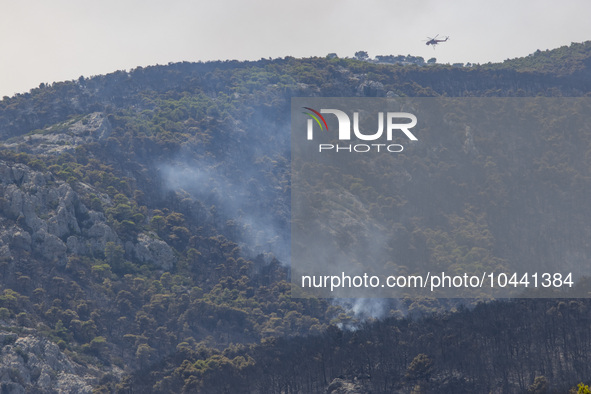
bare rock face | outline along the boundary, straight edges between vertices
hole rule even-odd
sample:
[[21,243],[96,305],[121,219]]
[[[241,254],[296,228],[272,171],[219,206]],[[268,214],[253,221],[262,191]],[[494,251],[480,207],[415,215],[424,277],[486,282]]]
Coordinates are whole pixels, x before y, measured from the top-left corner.
[[13,248],[23,250],[29,252],[31,251],[32,239],[30,234],[25,231],[15,231],[12,235],[11,243],[10,247]]
[[70,360],[60,349],[57,345],[45,339],[30,335],[19,338],[13,333],[0,332],[0,340],[3,345],[0,355],[0,382],[4,392],[13,393],[38,392],[83,393],[92,393],[92,385],[96,379],[84,368]]
[[73,191],[69,185],[63,184],[56,190],[59,203],[54,216],[47,221],[48,232],[60,238],[72,233],[80,233],[80,229],[76,215],[75,207],[77,207],[81,210],[80,215],[84,215],[88,211],[84,205],[80,204],[77,194]]
[[54,262],[65,263],[66,253],[67,248],[64,242],[58,237],[43,230],[41,230],[33,234],[33,249],[37,254]]
[[42,130],[38,130],[31,134],[17,137],[12,143],[5,144],[6,147],[18,149],[18,151],[36,154],[47,154],[52,155],[61,154],[67,152],[73,152],[77,146],[90,143],[103,141],[110,136],[112,128],[107,118],[101,112],[96,112],[80,118],[70,120],[47,128]]
[[109,137],[111,133],[111,125],[101,112],[96,112],[91,114],[90,114],[84,118],[75,122],[69,127],[68,131],[73,135],[81,137],[86,137],[92,141],[102,141]]
[[108,225],[105,217],[102,213],[89,210],[80,200],[78,195],[69,184],[54,179],[51,174],[35,171],[22,164],[9,165],[0,161],[0,191],[4,197],[0,200],[0,209],[3,215],[15,221],[15,225],[11,225],[7,222],[0,223],[0,256],[10,256],[16,251],[23,252],[31,252],[36,256],[61,264],[66,262],[67,253],[82,254],[103,253],[107,242],[121,243],[117,235]]
[[163,241],[156,238],[154,234],[150,233],[142,233],[138,235],[138,241],[136,244],[126,243],[126,250],[140,262],[153,264],[164,270],[170,270],[173,266],[175,259],[174,253],[169,245]]
[[107,243],[109,242],[120,243],[119,238],[112,228],[107,225],[105,221],[104,215],[100,214],[90,216],[95,219],[91,227],[83,232],[84,237],[76,236],[69,237],[67,241],[72,253],[84,255],[91,253],[94,251],[103,252]]
[[[54,179],[50,173],[38,172],[22,164],[9,165],[0,160],[0,191],[4,197],[0,199],[0,214],[8,219],[0,223],[0,257],[9,257],[17,253],[32,253],[35,257],[43,258],[60,265],[66,264],[68,255],[102,255],[108,242],[124,245],[115,231],[110,227],[104,214],[87,208],[80,199],[76,191],[67,183]],[[171,247],[152,233],[140,233],[135,242],[128,241],[125,245],[126,257],[140,263],[150,264],[164,270],[170,270],[173,266],[176,258]],[[81,187],[97,194],[90,185],[80,184]]]

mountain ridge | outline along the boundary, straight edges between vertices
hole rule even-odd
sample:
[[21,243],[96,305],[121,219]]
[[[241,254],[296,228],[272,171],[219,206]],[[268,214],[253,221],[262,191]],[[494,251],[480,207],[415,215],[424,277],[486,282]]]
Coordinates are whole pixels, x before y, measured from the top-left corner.
[[[52,342],[69,361],[80,366],[79,379],[63,391],[107,392],[151,391],[156,392],[319,392],[351,385],[380,393],[441,386],[443,392],[524,391],[542,373],[553,388],[562,389],[584,379],[591,372],[583,361],[589,349],[584,316],[590,306],[587,300],[493,303],[469,310],[447,300],[413,299],[382,301],[379,317],[355,315],[355,309],[320,299],[297,300],[289,297],[290,155],[290,97],[349,96],[353,97],[442,96],[478,97],[589,96],[591,41],[500,64],[469,67],[374,64],[354,59],[294,58],[240,62],[176,63],[51,84],[0,101],[0,186],[4,192],[0,201],[0,317],[5,330],[16,332],[2,343],[7,346],[30,334]],[[505,170],[511,163],[523,163],[529,156],[496,161],[478,155],[494,145],[494,136],[471,135],[475,149],[463,149],[469,136],[462,129],[453,139],[458,155],[442,149],[424,152],[418,166],[412,157],[390,172],[391,177],[412,175],[417,190],[388,199],[358,179],[352,179],[370,208],[397,215],[412,197],[430,202],[428,173],[439,179],[484,180],[482,194],[446,215],[409,213],[399,231],[414,248],[408,253],[460,264],[476,257],[494,261],[505,242],[524,236],[516,230],[503,239],[499,218],[482,208],[500,206],[505,195],[533,186]],[[532,211],[569,188],[576,211],[559,212],[576,218],[572,227],[583,237],[589,234],[582,223],[588,215],[583,193],[589,179],[587,162],[591,145],[585,135],[572,135],[571,150],[533,159],[529,180],[561,179],[560,186],[545,187]],[[2,374],[2,385],[16,392],[58,390],[56,377],[68,368],[27,362],[15,347],[5,349],[10,359],[19,359],[21,374]],[[458,354],[470,347],[483,349],[493,360],[511,358],[505,369],[501,363],[492,377],[481,364],[454,363],[456,370],[446,369],[446,353]],[[525,364],[516,376],[507,369],[522,361],[510,349],[490,343],[507,343],[523,353],[546,356],[542,365]],[[522,327],[543,339],[539,342],[556,349],[557,359],[543,351],[534,340],[508,341]],[[438,328],[451,320],[461,329],[462,319],[471,322],[470,342]],[[532,149],[558,143],[553,130],[545,130],[532,138]],[[488,332],[486,316],[503,317],[508,329]],[[524,322],[526,315],[550,328],[537,330]],[[389,357],[380,351],[384,346],[406,349]],[[565,66],[535,63],[542,56]],[[477,253],[482,244],[493,251],[490,255]],[[432,343],[433,331],[447,335]],[[546,230],[545,236],[561,233],[558,228]],[[296,356],[302,350],[313,362]],[[566,360],[561,371],[557,360]]]

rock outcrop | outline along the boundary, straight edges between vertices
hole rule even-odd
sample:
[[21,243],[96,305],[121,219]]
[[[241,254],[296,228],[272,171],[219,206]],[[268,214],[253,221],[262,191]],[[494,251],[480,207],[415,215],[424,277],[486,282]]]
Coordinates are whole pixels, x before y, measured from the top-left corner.
[[96,384],[96,378],[89,369],[75,363],[59,349],[57,345],[46,339],[30,335],[19,337],[15,333],[0,332],[0,342],[2,346],[0,353],[0,386],[3,393],[51,392],[68,393],[92,393],[92,384]]
[[[3,196],[0,200],[0,210],[7,219],[0,223],[0,257],[10,257],[15,253],[26,252],[58,264],[66,264],[68,254],[98,256],[103,255],[107,243],[113,243],[125,246],[126,258],[142,264],[152,264],[164,270],[171,269],[176,259],[171,247],[152,233],[140,233],[135,241],[123,242],[112,228],[104,214],[87,208],[76,191],[67,183],[54,178],[51,173],[36,171],[23,164],[8,164],[0,160],[0,191]],[[88,185],[82,185],[84,190],[100,194]],[[105,197],[107,205],[111,202]]]
[[4,144],[7,148],[17,149],[22,152],[37,154],[48,154],[52,155],[61,154],[67,152],[73,152],[78,146],[90,143],[104,141],[111,135],[111,125],[107,118],[100,112],[95,112],[81,118],[74,119],[40,130],[21,136],[15,138],[12,142]]
[[143,233],[138,235],[138,241],[135,245],[130,242],[126,242],[126,252],[134,257],[138,262],[153,264],[164,270],[170,270],[173,266],[175,259],[175,257],[171,247],[163,241],[156,238],[155,234],[151,233]]

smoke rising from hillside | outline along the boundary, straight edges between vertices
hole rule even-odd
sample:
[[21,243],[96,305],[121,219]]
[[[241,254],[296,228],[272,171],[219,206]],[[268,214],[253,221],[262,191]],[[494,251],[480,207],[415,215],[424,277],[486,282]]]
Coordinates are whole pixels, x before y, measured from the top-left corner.
[[[289,264],[289,229],[279,218],[275,217],[271,206],[272,200],[271,196],[265,198],[261,196],[261,189],[257,187],[254,178],[231,179],[223,174],[223,169],[207,163],[196,163],[178,162],[174,164],[165,164],[160,166],[160,171],[167,188],[174,191],[184,191],[208,208],[215,207],[214,209],[216,225],[225,229],[227,233],[238,237],[232,241],[239,242],[245,252],[255,254],[272,254],[283,263]],[[264,201],[258,200],[262,197]]]

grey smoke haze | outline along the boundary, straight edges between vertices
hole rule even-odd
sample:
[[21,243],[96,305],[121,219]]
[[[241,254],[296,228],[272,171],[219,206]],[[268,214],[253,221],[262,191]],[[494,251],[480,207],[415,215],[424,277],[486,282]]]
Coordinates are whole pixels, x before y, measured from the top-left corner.
[[175,191],[186,191],[195,199],[200,201],[208,208],[215,206],[218,217],[223,221],[222,225],[229,220],[233,221],[239,230],[240,236],[236,241],[241,242],[246,251],[256,254],[261,253],[267,254],[271,253],[283,263],[289,264],[290,260],[289,237],[289,228],[280,228],[271,210],[254,210],[253,199],[258,198],[251,188],[251,177],[246,176],[238,181],[230,179],[224,175],[217,166],[201,162],[178,162],[174,164],[164,164],[160,166],[160,171],[167,187]]
[[[209,163],[191,161],[185,154],[182,160],[172,163],[159,165],[161,175],[166,185],[170,190],[189,193],[193,198],[206,204],[214,204],[218,209],[218,213],[226,220],[234,220],[243,231],[243,236],[240,240],[246,253],[272,253],[284,264],[291,265],[290,246],[290,234],[289,229],[278,225],[270,210],[254,212],[249,212],[244,208],[253,197],[248,189],[249,183],[247,177],[242,178],[242,182],[233,182],[223,175],[219,167],[213,162]],[[370,319],[379,319],[388,317],[391,310],[405,311],[404,305],[396,299],[363,298],[355,299],[337,299],[331,301],[344,309],[353,317],[360,322]],[[367,237],[376,243],[383,242],[383,235],[374,229],[372,237]],[[358,323],[353,322],[341,328],[352,330],[358,329]],[[319,240],[317,244],[310,246],[312,251],[320,252],[320,245],[323,241]]]
[[216,221],[215,225],[233,241],[241,243],[242,250],[250,256],[258,254],[272,255],[285,264],[290,264],[290,246],[289,145],[290,135],[289,112],[281,108],[287,104],[277,99],[275,111],[280,112],[269,119],[261,103],[250,102],[242,105],[243,115],[233,118],[237,114],[230,114],[203,133],[217,134],[213,141],[197,138],[183,146],[183,150],[170,160],[157,165],[164,186],[170,190],[187,194],[195,201],[199,201],[207,211],[215,205],[215,214],[210,218]]
[[[397,300],[372,298],[359,298],[355,299],[335,299],[334,303],[344,308],[354,315],[354,317],[361,320],[374,319],[381,319],[386,317],[388,312],[393,309],[398,309],[398,304]],[[352,329],[356,329],[356,325],[352,325],[346,328]]]

